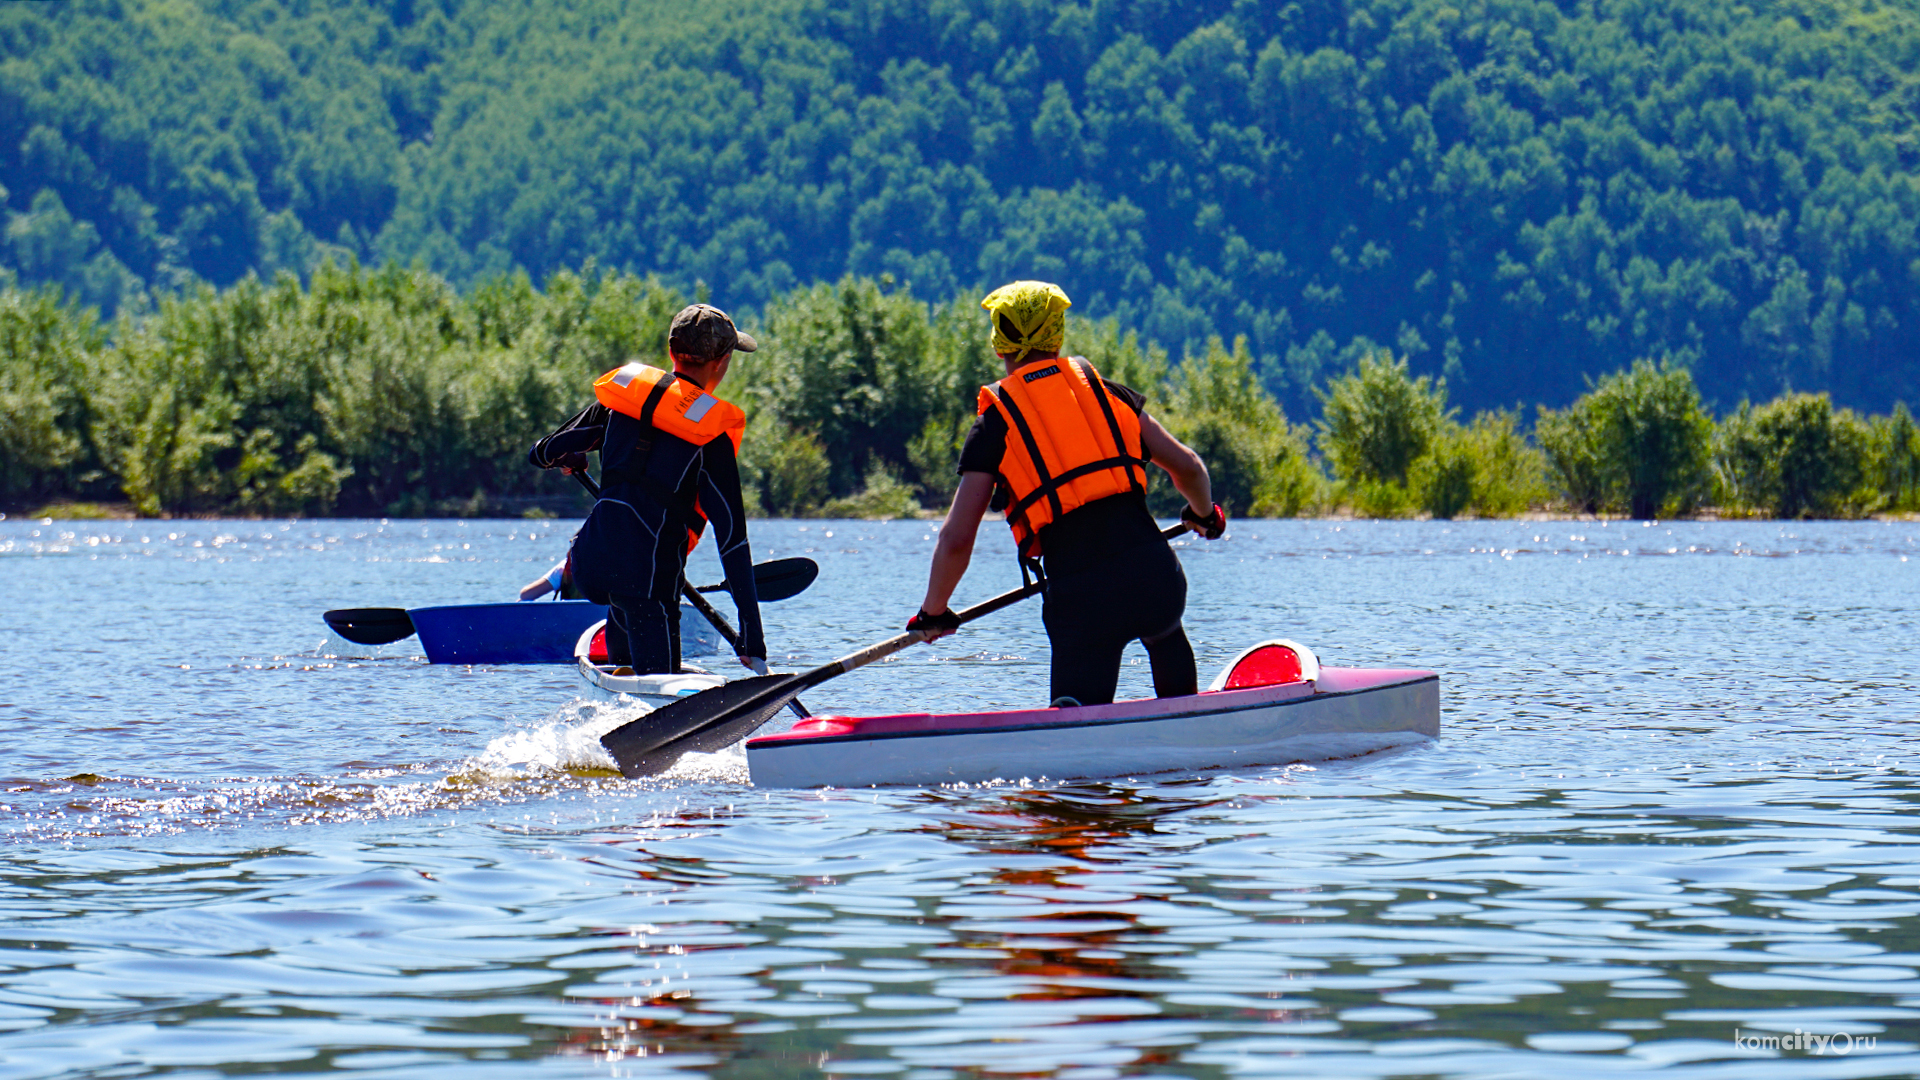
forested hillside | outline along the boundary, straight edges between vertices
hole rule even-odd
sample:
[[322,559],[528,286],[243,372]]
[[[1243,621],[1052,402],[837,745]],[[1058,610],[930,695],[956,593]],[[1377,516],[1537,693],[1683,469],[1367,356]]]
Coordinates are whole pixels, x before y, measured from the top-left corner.
[[1837,403],[1877,411],[1920,398],[1919,23],[1912,5],[1704,0],[1302,0],[1288,4],[1222,0],[570,0],[309,0],[100,0],[0,6],[0,179],[8,217],[0,257],[28,283],[50,281],[107,310],[152,304],[146,293],[314,267],[329,256],[421,264],[464,288],[522,267],[537,280],[590,259],[746,310],[843,273],[883,275],[936,299],[1019,276],[1059,280],[1082,315],[1130,327],[1180,354],[1244,334],[1264,381],[1294,413],[1371,346],[1391,348],[1469,407],[1571,401],[1594,376],[1644,357],[1679,361],[1720,409],[1789,391],[1831,391]]

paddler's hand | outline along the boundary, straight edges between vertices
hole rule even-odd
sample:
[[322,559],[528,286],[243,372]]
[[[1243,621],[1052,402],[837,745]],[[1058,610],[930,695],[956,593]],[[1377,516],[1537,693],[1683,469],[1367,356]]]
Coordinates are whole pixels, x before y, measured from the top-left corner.
[[766,660],[762,658],[744,655],[736,657],[744,665],[758,675],[767,675],[768,671]]
[[920,632],[926,635],[925,640],[930,642],[955,633],[960,625],[959,617],[949,609],[931,614],[922,609],[907,623],[905,629],[911,632]]
[[558,468],[565,474],[584,473],[588,470],[589,462],[587,456],[584,452],[574,452],[563,455],[555,461],[552,467]]
[[1198,533],[1208,540],[1218,540],[1224,533],[1226,526],[1226,516],[1222,507],[1216,502],[1206,516],[1198,515],[1190,505],[1182,509],[1181,520],[1189,524],[1194,532]]

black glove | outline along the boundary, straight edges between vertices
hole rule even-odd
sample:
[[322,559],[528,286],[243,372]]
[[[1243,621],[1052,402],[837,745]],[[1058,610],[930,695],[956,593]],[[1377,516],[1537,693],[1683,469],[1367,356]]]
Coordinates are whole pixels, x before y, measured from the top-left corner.
[[575,473],[585,473],[590,465],[586,453],[577,451],[562,455],[553,461],[549,468],[559,468],[569,470]]
[[1204,517],[1195,514],[1190,505],[1182,509],[1181,520],[1189,524],[1195,532],[1210,540],[1219,539],[1224,533],[1226,526],[1226,516],[1221,506],[1216,502],[1212,508],[1211,513]]
[[958,616],[949,609],[933,615],[921,609],[905,626],[908,631],[927,632],[929,641],[952,634],[961,626]]

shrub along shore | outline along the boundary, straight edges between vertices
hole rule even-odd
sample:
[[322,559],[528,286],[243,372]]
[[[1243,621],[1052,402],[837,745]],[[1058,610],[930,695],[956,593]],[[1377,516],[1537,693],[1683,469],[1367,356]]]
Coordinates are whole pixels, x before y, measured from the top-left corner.
[[[659,361],[671,315],[691,299],[653,279],[587,266],[535,286],[522,274],[495,278],[464,295],[425,270],[322,266],[305,286],[292,274],[185,293],[109,324],[50,289],[26,290],[0,280],[0,507],[17,511],[64,503],[124,503],[144,516],[283,515],[424,516],[542,513],[585,505],[567,478],[527,466],[526,447],[589,402],[593,377],[632,358]],[[1217,341],[1178,362],[1116,321],[1069,323],[1068,349],[1147,396],[1149,411],[1210,464],[1217,497],[1233,516],[1512,517],[1527,514],[1837,518],[1920,512],[1920,432],[1904,403],[1877,417],[1835,407],[1826,394],[1794,393],[1712,415],[1687,368],[1648,360],[1590,382],[1587,393],[1565,406],[1483,412],[1467,420],[1448,405],[1445,381],[1411,374],[1406,360],[1378,352],[1315,390],[1320,416],[1295,424],[1265,387],[1246,343]],[[738,355],[723,393],[750,414],[742,465],[753,510],[770,516],[903,517],[943,508],[979,386],[1001,374],[974,297],[927,303],[882,276],[795,288],[741,319],[763,342],[759,353]],[[1181,501],[1161,477],[1150,495],[1157,513],[1176,514]]]

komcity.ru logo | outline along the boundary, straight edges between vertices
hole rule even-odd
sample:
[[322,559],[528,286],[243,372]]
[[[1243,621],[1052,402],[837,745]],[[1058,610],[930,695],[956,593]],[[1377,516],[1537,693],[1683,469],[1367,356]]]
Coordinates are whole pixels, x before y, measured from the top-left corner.
[[1856,1049],[1868,1051],[1875,1049],[1877,1038],[1873,1036],[1858,1036],[1845,1032],[1821,1035],[1796,1028],[1791,1034],[1748,1034],[1737,1028],[1733,1040],[1740,1049],[1809,1052],[1819,1057],[1828,1053],[1844,1056]]

